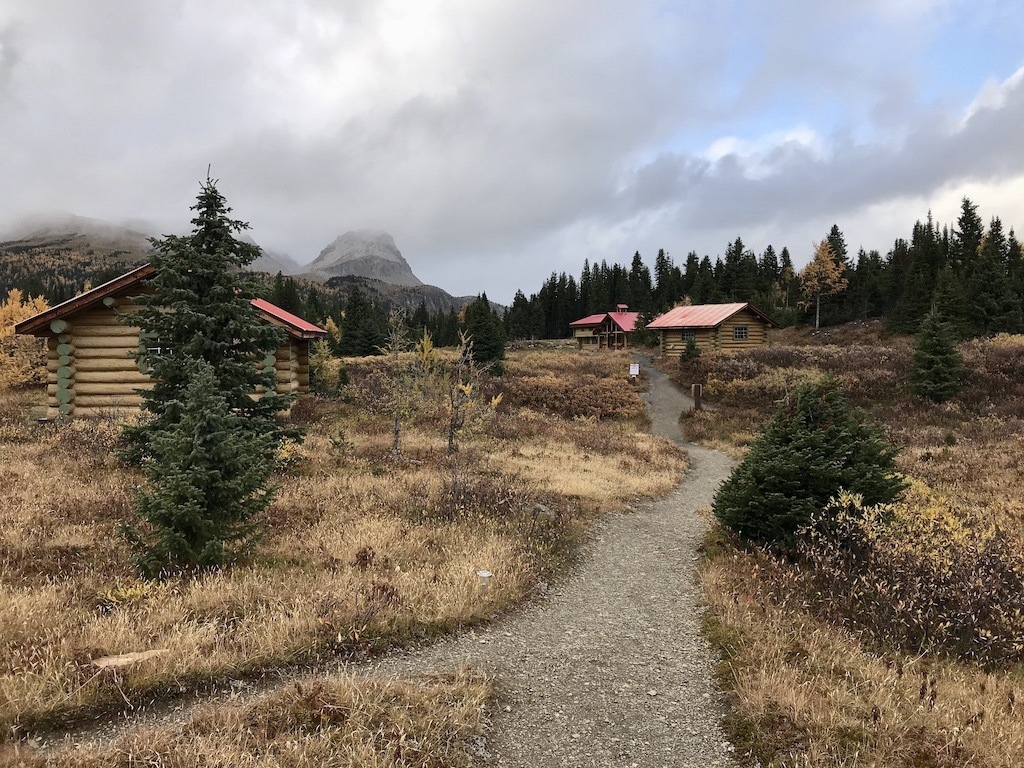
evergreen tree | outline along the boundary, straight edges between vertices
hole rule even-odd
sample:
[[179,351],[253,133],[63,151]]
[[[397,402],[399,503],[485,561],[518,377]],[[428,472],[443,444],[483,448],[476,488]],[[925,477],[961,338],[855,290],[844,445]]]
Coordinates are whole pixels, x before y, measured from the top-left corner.
[[411,341],[416,342],[422,339],[424,335],[428,330],[430,322],[430,318],[425,301],[421,301],[419,305],[412,315],[409,324],[410,329],[409,336]]
[[[259,248],[233,237],[249,227],[246,223],[229,219],[229,209],[214,180],[207,179],[192,210],[196,211],[191,235],[154,239],[151,260],[155,273],[148,283],[154,292],[133,298],[142,308],[127,319],[141,331],[139,365],[154,378],[154,387],[142,393],[142,409],[154,417],[143,424],[125,429],[129,459],[161,462],[160,452],[150,446],[151,438],[173,427],[182,418],[182,395],[189,384],[187,361],[203,359],[212,367],[217,392],[224,396],[230,409],[243,417],[252,435],[269,434],[284,439],[275,416],[295,399],[293,395],[277,395],[274,365],[258,363],[270,359],[285,339],[279,327],[263,322],[250,302],[260,291],[260,281],[240,270],[258,257]],[[257,400],[250,396],[262,387],[266,392]]]
[[938,310],[933,307],[924,318],[917,336],[910,376],[911,390],[918,396],[937,402],[942,402],[954,396],[960,390],[963,362],[954,340],[953,333],[948,324],[944,322]]
[[848,406],[837,379],[828,377],[819,381],[802,384],[780,406],[752,445],[747,455],[715,495],[712,508],[718,520],[749,540],[765,544],[792,545],[799,529],[810,524],[814,515],[824,509],[830,498],[844,490],[861,495],[867,505],[890,502],[904,490],[906,484],[896,473],[895,450],[885,442],[880,430],[868,424],[860,411]]
[[522,291],[517,291],[512,303],[505,316],[505,329],[508,338],[516,340],[521,339],[531,339],[534,335],[533,321],[530,303]]
[[977,211],[977,206],[971,202],[969,198],[964,197],[961,206],[961,213],[957,221],[957,228],[952,233],[950,249],[956,271],[970,272],[979,250],[984,236],[984,224]]
[[787,308],[794,306],[796,302],[799,289],[799,284],[798,277],[792,262],[791,255],[787,247],[783,247],[780,256],[780,285],[783,294],[784,306]]
[[466,332],[472,339],[473,359],[477,364],[490,365],[491,369],[498,376],[502,371],[502,362],[505,356],[505,335],[502,323],[492,310],[485,292],[467,306],[465,314]]
[[972,332],[978,335],[989,335],[1001,332],[1017,333],[1021,328],[1021,297],[1014,294],[1007,271],[1008,248],[999,217],[994,217],[991,222],[988,233],[984,236],[972,268],[968,270],[966,285],[966,306],[968,318]]
[[357,286],[349,295],[340,327],[341,337],[339,344],[339,354],[346,356],[366,356],[380,354],[380,348],[384,345],[386,336],[386,321],[377,305],[369,299],[363,291]]
[[[149,523],[141,531],[127,523],[122,530],[136,546],[141,565],[150,573],[164,568],[187,569],[228,563],[254,539],[259,523],[254,522],[273,496],[268,482],[275,465],[274,450],[289,432],[278,424],[276,414],[291,403],[295,396],[275,394],[274,352],[284,340],[280,329],[261,320],[250,303],[259,284],[239,270],[258,256],[258,248],[233,237],[248,225],[229,218],[230,209],[210,178],[201,186],[191,235],[153,240],[151,293],[134,298],[142,306],[128,321],[141,329],[139,364],[151,372],[155,385],[142,393],[143,407],[153,418],[125,430],[128,457],[140,461],[150,483],[138,496],[138,514]],[[258,400],[250,396],[264,388]]]
[[200,357],[180,359],[184,389],[180,396],[179,419],[164,429],[153,432],[148,444],[155,458],[142,463],[149,484],[137,492],[137,514],[149,524],[142,530],[125,525],[123,531],[136,550],[140,567],[149,577],[172,571],[189,570],[228,565],[247,550],[258,537],[262,528],[260,517],[273,499],[274,435],[269,431],[254,431],[248,417],[238,411],[220,391],[215,368]]

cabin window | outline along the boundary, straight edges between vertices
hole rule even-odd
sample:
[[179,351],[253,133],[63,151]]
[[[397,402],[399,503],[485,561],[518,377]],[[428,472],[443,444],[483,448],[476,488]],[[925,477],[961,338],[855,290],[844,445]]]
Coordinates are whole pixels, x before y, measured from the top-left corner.
[[144,346],[145,352],[145,365],[140,364],[140,370],[145,373],[149,374],[153,374],[153,367],[152,362],[154,359],[170,357],[173,353],[173,349],[167,341],[157,337],[148,337],[144,335],[141,338],[141,342]]
[[733,340],[748,340],[749,334],[748,326],[744,325],[738,325],[733,327]]
[[146,352],[148,356],[157,357],[166,357],[172,355],[172,348],[165,342],[159,338],[146,340]]
[[696,332],[692,329],[687,330],[683,330],[682,333],[682,338],[681,336],[683,342],[696,341]]

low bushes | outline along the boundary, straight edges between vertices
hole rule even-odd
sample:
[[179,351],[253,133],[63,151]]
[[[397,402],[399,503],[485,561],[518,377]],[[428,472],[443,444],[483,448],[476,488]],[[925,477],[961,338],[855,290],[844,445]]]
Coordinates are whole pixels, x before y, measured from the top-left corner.
[[826,508],[821,524],[808,531],[798,550],[804,565],[796,578],[798,599],[836,623],[868,631],[882,645],[914,653],[925,651],[943,653],[990,667],[1024,660],[1024,549],[1016,537],[998,527],[974,521],[968,512],[947,501],[933,499],[919,486],[907,500],[896,505],[866,506],[855,495],[843,494]]
[[646,412],[644,404],[632,385],[626,379],[602,378],[586,375],[574,380],[552,374],[525,376],[510,378],[504,384],[505,397],[510,405],[551,412],[567,418],[590,417],[599,419],[618,418],[629,420],[643,418]]

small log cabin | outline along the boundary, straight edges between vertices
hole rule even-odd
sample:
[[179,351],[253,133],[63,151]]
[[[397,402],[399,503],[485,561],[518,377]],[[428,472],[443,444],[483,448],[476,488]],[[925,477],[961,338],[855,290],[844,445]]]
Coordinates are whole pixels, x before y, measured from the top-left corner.
[[[149,388],[153,381],[135,360],[142,344],[152,345],[140,337],[140,330],[121,321],[121,316],[138,310],[130,298],[146,291],[145,282],[155,271],[147,264],[15,325],[16,333],[45,338],[47,345],[47,418],[91,416],[138,411],[142,400],[136,390]],[[327,336],[326,331],[262,299],[253,299],[252,304],[262,319],[283,329],[287,340],[276,352],[256,364],[262,368],[274,366],[278,392],[304,394],[309,392],[309,341]]]
[[660,346],[662,355],[678,355],[685,349],[689,340],[693,339],[699,349],[734,351],[768,344],[770,328],[776,325],[768,316],[749,303],[740,303],[679,306],[661,315],[645,327],[651,330],[659,331],[661,336]]
[[619,349],[628,347],[629,336],[634,330],[639,313],[628,311],[628,306],[620,303],[613,312],[592,315],[570,323],[574,339],[578,342],[579,350],[588,347]]

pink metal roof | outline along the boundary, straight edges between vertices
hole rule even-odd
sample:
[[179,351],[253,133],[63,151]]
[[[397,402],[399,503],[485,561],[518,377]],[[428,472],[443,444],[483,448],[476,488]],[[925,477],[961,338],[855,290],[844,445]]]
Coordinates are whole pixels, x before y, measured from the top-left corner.
[[289,326],[293,329],[300,332],[303,336],[314,336],[319,337],[328,335],[325,330],[261,298],[251,299],[252,306]]
[[639,313],[635,312],[615,311],[607,314],[621,330],[627,333],[632,332],[635,328],[636,323]]
[[[712,328],[717,326],[733,315],[750,306],[747,302],[738,303],[698,305],[676,307],[663,314],[647,325],[649,329],[699,328]],[[762,313],[751,307],[751,310],[760,316],[765,317]]]
[[591,315],[576,321],[569,323],[570,327],[579,327],[595,325],[600,325],[604,320],[608,313],[603,313],[599,314]]

